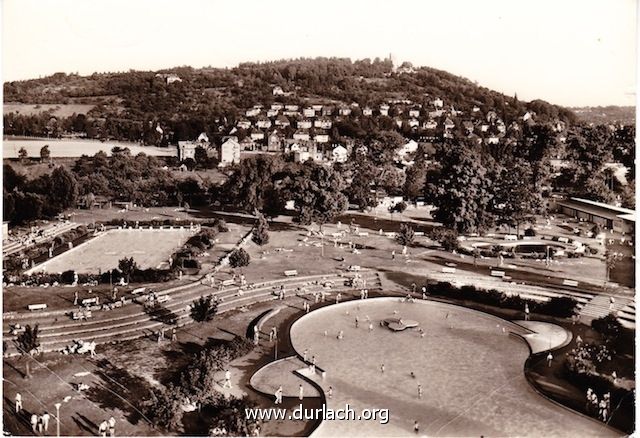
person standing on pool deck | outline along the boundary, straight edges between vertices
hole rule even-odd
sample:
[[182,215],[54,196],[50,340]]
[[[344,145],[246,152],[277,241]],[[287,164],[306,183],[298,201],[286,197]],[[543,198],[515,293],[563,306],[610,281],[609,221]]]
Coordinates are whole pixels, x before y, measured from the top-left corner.
[[333,391],[332,386],[329,386],[328,393],[328,398],[331,399],[332,399],[332,395]]
[[22,402],[22,397],[20,393],[16,393],[15,398],[15,409],[16,413],[18,413],[23,409]]
[[395,254],[396,256],[395,250],[392,250],[391,257],[392,255],[392,260],[395,260]]
[[305,349],[303,353],[303,360],[306,364],[307,360],[308,354],[308,349]]
[[419,424],[417,420],[415,421],[414,422],[414,431],[417,435],[419,432]]
[[524,308],[525,316],[525,321],[527,321],[529,320],[529,316],[530,312],[528,304],[525,303],[525,310]]
[[231,379],[231,375],[230,370],[227,369],[225,372],[225,381],[223,387],[223,388],[227,388],[227,386],[230,390],[232,388]]
[[371,322],[369,322],[369,332],[372,332],[373,330],[373,323]]
[[384,364],[381,364],[380,370],[381,368],[381,373],[384,373],[385,369],[385,368]]
[[418,398],[421,399],[423,394],[423,390],[421,384],[418,384]]
[[276,391],[274,395],[275,395],[275,404],[281,404],[282,402],[282,396],[283,390],[281,385]]
[[302,385],[300,383],[299,388],[299,400],[301,400],[302,401],[304,397],[304,389]]
[[359,319],[357,315],[355,318],[355,328],[358,328],[359,326]]

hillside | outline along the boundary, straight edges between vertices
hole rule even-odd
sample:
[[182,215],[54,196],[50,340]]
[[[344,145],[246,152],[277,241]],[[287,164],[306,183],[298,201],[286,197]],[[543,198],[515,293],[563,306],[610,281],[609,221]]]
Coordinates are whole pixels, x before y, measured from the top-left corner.
[[[393,106],[387,115],[375,113],[376,128],[404,130],[406,136],[419,135],[415,125],[406,130],[401,124],[407,120],[393,120],[413,107],[425,109],[417,119],[420,126],[443,115],[433,116],[433,102],[442,100],[446,111],[462,115],[469,121],[481,121],[493,112],[507,126],[529,112],[536,115],[536,122],[575,123],[575,116],[570,110],[541,101],[524,102],[480,86],[464,78],[442,71],[426,67],[413,68],[407,62],[396,71],[390,60],[368,59],[356,61],[340,58],[318,58],[274,61],[266,63],[245,63],[231,69],[181,67],[153,72],[97,73],[87,77],[58,73],[45,78],[4,84],[4,100],[12,105],[4,108],[5,134],[58,136],[68,132],[80,133],[88,137],[157,143],[156,127],[159,123],[166,132],[162,140],[171,143],[195,138],[202,131],[212,136],[230,131],[252,106],[267,108],[275,102],[302,106],[316,104],[357,108],[376,107],[389,103]],[[344,120],[333,137],[361,137],[370,126],[345,126],[359,123],[360,111],[355,111],[348,120]],[[73,108],[85,108],[87,113],[68,114]],[[46,111],[46,104],[58,109]],[[43,112],[34,112],[38,104]],[[10,111],[22,107],[27,111]]]
[[600,107],[583,107],[571,108],[579,120],[586,123],[601,124],[618,124],[631,125],[635,124],[635,116],[636,108],[632,106],[610,106]]

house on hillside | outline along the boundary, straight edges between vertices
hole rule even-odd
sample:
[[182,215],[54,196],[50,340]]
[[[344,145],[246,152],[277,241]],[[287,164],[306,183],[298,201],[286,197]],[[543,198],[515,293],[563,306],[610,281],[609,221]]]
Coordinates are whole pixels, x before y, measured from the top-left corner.
[[249,120],[243,119],[241,120],[240,120],[236,123],[236,127],[239,129],[248,129],[251,127],[251,123]]
[[254,151],[256,148],[256,142],[249,136],[248,136],[244,138],[239,142],[240,146],[240,149],[246,151]]
[[464,121],[463,120],[462,125],[465,130],[467,134],[471,134],[474,130],[474,126],[472,122],[470,121]]
[[322,109],[322,116],[325,117],[332,116],[334,111],[334,108],[331,106],[323,106]]
[[278,152],[282,150],[282,136],[275,130],[271,132],[272,133],[268,136],[267,143],[267,151],[272,152]]
[[255,117],[259,115],[261,111],[260,109],[256,108],[247,109],[245,113],[246,117]]
[[431,119],[429,119],[423,123],[423,128],[428,130],[432,130],[436,129],[438,125],[436,121]]
[[369,107],[367,106],[362,109],[362,112],[363,116],[372,116],[373,112],[373,110]]
[[279,114],[279,110],[275,109],[268,109],[267,112],[267,117],[271,117],[269,118],[275,117]]
[[178,141],[178,157],[181,162],[187,159],[195,159],[195,151],[199,144],[198,142],[190,141]]
[[416,118],[420,117],[420,109],[418,108],[413,108],[409,110],[409,117]]
[[333,162],[342,163],[346,162],[348,158],[348,151],[345,147],[341,145],[336,145],[338,146],[334,147],[331,153],[331,159]]
[[315,120],[314,125],[314,127],[322,129],[331,129],[332,125],[332,120],[327,117],[322,117],[320,118]]
[[317,143],[328,143],[329,141],[329,135],[325,133],[316,133],[318,134],[314,135],[313,140]]
[[454,128],[456,126],[450,118],[446,118],[444,122],[444,126],[445,130],[450,130]]
[[308,131],[304,130],[297,130],[293,135],[293,139],[299,141],[308,141],[310,140],[310,136]]
[[299,129],[310,129],[312,126],[312,121],[310,120],[305,120],[298,120],[296,123],[296,127]]
[[420,124],[419,120],[415,118],[413,118],[408,121],[408,125],[413,128],[415,128],[419,126]]
[[381,104],[379,107],[379,109],[380,115],[384,116],[388,116],[389,114],[389,109],[390,109],[389,105],[385,104]]
[[272,90],[272,94],[275,96],[280,96],[285,94],[284,90],[279,86],[274,86]]
[[304,108],[302,113],[304,117],[315,117],[315,111],[313,108],[309,107],[305,108]]
[[223,167],[231,164],[235,164],[240,162],[240,149],[241,147],[236,137],[232,136],[225,139],[220,147],[219,162],[219,166]]
[[299,106],[294,104],[289,104],[285,105],[285,110],[289,111],[298,112],[299,110]]
[[265,137],[265,136],[264,132],[257,130],[253,130],[255,131],[251,131],[250,134],[251,139],[257,142],[259,141],[263,141]]
[[350,107],[344,106],[343,106],[339,108],[339,115],[342,116],[348,116],[350,115],[352,111]]
[[314,104],[310,107],[315,111],[313,112],[318,113],[322,111],[323,107],[323,105],[319,104]]
[[273,103],[272,105],[271,103],[270,109],[280,111],[278,110],[282,110],[284,108],[283,104],[279,103]]
[[262,129],[267,129],[271,127],[272,125],[271,120],[265,117],[260,117],[256,122],[256,124],[257,128]]
[[281,128],[285,128],[290,126],[290,122],[288,118],[283,115],[279,115],[281,116],[278,116],[275,122],[275,125]]
[[439,98],[437,98],[433,100],[432,103],[435,109],[436,108],[443,108],[444,102]]

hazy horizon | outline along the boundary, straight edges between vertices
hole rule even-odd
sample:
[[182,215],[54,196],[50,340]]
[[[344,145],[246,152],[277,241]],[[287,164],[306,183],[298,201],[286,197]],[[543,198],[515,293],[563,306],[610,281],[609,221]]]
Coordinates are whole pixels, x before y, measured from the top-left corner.
[[391,4],[383,1],[349,1],[327,0],[311,9],[300,2],[286,0],[269,2],[188,0],[179,2],[170,0],[104,1],[61,0],[55,1],[3,0],[3,30],[2,81],[6,82],[39,78],[59,72],[87,75],[97,72],[155,71],[179,66],[231,68],[242,62],[261,62],[304,57],[384,58],[393,53],[397,62],[408,61],[417,66],[428,66],[466,78],[488,88],[528,101],[539,99],[569,107],[596,106],[636,106],[636,2],[632,0],[606,1],[600,0],[522,3],[505,0],[435,2],[403,0]]

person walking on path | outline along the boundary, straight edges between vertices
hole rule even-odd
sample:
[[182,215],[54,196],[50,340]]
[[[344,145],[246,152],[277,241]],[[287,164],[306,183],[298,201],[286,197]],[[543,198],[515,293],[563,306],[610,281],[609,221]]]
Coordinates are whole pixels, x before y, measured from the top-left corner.
[[331,399],[332,399],[333,390],[331,385],[330,387],[329,385],[328,394],[328,398]]
[[114,417],[112,416],[111,416],[108,421],[109,436],[112,437],[116,436],[115,435],[115,429],[116,421]]
[[303,352],[303,360],[306,364],[307,361],[308,355],[308,349],[305,349]]
[[223,387],[223,388],[227,388],[227,386],[230,390],[232,388],[231,379],[231,375],[230,370],[227,369],[225,372],[225,381]]
[[304,389],[302,385],[300,383],[299,388],[299,400],[301,400],[302,402],[304,395]]
[[548,367],[549,366],[550,368],[552,363],[553,357],[553,356],[551,352],[549,352],[547,356]]
[[382,363],[380,367],[381,373],[384,373],[385,369],[384,363],[383,365]]
[[108,436],[107,435],[108,428],[108,424],[106,420],[105,420],[101,422],[98,429],[99,435],[99,436],[104,437]]
[[74,293],[74,301],[73,305],[76,306],[78,305],[78,293],[76,290]]
[[32,429],[32,431],[35,433],[33,434],[37,433],[37,427],[38,421],[39,419],[37,414],[33,413],[31,416],[30,421]]
[[41,418],[42,419],[42,423],[44,430],[45,433],[48,433],[48,429],[50,418],[50,414],[46,411],[45,411]]
[[395,256],[396,256],[395,250],[392,250],[391,256],[392,260],[395,260]]
[[281,404],[282,402],[282,400],[283,390],[281,385],[276,391],[275,394],[275,404]]
[[416,419],[416,421],[414,421],[414,431],[417,435],[419,432],[419,423]]
[[15,398],[15,409],[16,413],[18,413],[23,409],[22,402],[22,397],[20,393],[16,393]]
[[421,399],[423,394],[423,390],[421,384],[418,384],[418,389],[417,387],[418,393],[418,398]]
[[177,332],[176,328],[173,328],[172,330],[172,334],[171,341],[173,342],[177,341]]

